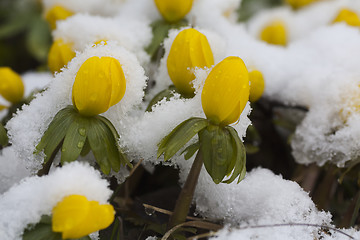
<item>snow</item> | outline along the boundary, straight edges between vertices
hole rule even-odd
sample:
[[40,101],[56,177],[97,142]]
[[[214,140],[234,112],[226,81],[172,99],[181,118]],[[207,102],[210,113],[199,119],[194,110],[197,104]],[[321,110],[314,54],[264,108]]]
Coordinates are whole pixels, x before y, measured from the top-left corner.
[[0,210],[1,214],[0,223],[0,235],[2,240],[20,240],[24,229],[30,224],[35,224],[40,221],[41,215],[50,215],[53,208],[63,197],[74,194],[83,195],[89,200],[97,201],[101,204],[105,204],[112,193],[108,186],[108,182],[100,177],[99,172],[87,164],[74,162],[57,169],[49,175],[41,177],[34,176],[26,178],[6,192],[0,195]]

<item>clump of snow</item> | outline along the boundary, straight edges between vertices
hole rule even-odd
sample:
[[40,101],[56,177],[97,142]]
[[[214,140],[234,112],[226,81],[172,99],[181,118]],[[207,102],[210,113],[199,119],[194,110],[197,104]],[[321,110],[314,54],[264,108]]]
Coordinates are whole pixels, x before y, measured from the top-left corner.
[[56,28],[53,32],[54,39],[61,39],[65,42],[73,44],[73,49],[77,51],[82,51],[89,45],[91,45],[99,41],[116,41],[118,45],[122,46],[136,54],[139,60],[143,63],[148,63],[149,57],[144,49],[150,42],[152,35],[150,27],[147,23],[144,23],[135,19],[131,21],[121,16],[112,18],[107,18],[99,16],[93,16],[86,14],[77,14],[58,23]]
[[25,179],[20,183],[1,195],[0,196],[0,210],[1,214],[0,223],[0,231],[2,240],[18,240],[22,239],[21,235],[28,224],[35,224],[40,221],[41,215],[50,215],[53,208],[59,201],[66,196],[74,194],[83,195],[89,200],[97,201],[101,204],[105,204],[111,195],[111,191],[108,187],[108,182],[101,178],[100,174],[92,167],[86,164],[74,162],[57,169],[49,175],[41,177],[30,177]]
[[108,16],[115,15],[117,11],[117,9],[121,7],[123,3],[123,0],[117,1],[119,0],[88,0],[85,2],[81,0],[42,0],[43,5],[44,7],[45,13],[53,7],[56,6],[61,6],[70,10],[74,12],[89,13],[89,14],[100,15]]
[[[182,122],[192,117],[197,117],[206,118],[202,108],[201,97],[202,87],[210,71],[206,69],[197,69],[195,72],[194,88],[196,89],[194,98],[188,99],[181,98],[179,94],[174,94],[176,95],[167,102],[165,98],[152,108],[152,112],[141,113],[130,117],[123,120],[123,126],[124,128],[119,131],[120,135],[120,145],[127,146],[131,157],[136,158],[142,158],[146,161],[158,163],[164,159],[162,157],[158,159],[156,158],[157,148],[158,150],[157,144],[177,126]],[[248,103],[241,115],[239,121],[233,125],[241,138],[245,136],[247,127],[251,124],[248,115],[252,109]],[[171,162],[177,165],[179,161],[185,161],[182,156],[177,155],[172,158]],[[193,138],[196,139],[197,135]]]
[[17,157],[13,149],[13,147],[7,147],[0,151],[0,167],[1,165],[0,172],[0,194],[4,192],[10,188],[13,184],[18,182],[25,177],[29,176],[30,174],[29,170],[26,169],[23,161]]
[[74,82],[76,74],[81,65],[89,58],[93,56],[101,57],[106,56],[113,57],[119,60],[127,80],[126,92],[122,100],[117,104],[113,106],[104,114],[114,125],[119,130],[121,123],[121,119],[141,103],[144,95],[143,89],[146,87],[146,79],[143,69],[134,55],[122,47],[115,45],[117,44],[110,41],[105,45],[89,46],[81,53],[77,54],[63,71],[55,75],[53,80],[46,91],[40,94],[33,100],[29,106],[25,106],[10,120],[6,126],[11,142],[18,157],[25,160],[29,168],[34,172],[39,169],[43,160],[41,156],[33,154],[35,147],[39,142],[46,129],[57,112],[67,106],[72,104],[71,100],[72,86]]

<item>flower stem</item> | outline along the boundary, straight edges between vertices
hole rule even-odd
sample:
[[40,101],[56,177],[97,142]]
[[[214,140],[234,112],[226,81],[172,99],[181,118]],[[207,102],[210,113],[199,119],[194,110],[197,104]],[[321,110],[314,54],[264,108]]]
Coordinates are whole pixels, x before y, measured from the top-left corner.
[[42,169],[41,169],[37,172],[37,176],[41,177],[41,176],[45,175],[49,175],[48,174],[50,170],[51,164],[52,166],[53,161],[55,158],[62,145],[63,141],[61,141],[61,142],[54,151],[49,159],[46,164],[44,164]]
[[197,183],[200,172],[202,168],[203,162],[202,154],[199,150],[194,161],[185,183],[183,187],[177,200],[175,208],[173,213],[170,218],[167,228],[168,230],[174,227],[179,224],[184,223],[188,214],[193,197],[194,193]]

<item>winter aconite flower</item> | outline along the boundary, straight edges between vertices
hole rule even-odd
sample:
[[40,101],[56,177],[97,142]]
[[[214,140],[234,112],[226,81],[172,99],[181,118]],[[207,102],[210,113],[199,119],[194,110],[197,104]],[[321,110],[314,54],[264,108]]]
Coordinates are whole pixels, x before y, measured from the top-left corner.
[[[21,77],[9,67],[0,67],[0,95],[3,97],[8,101],[14,104],[15,104],[21,101],[23,97],[24,93],[24,86]],[[0,111],[2,107],[0,105]]]
[[48,66],[50,70],[54,73],[60,71],[60,69],[67,65],[68,62],[74,58],[76,54],[75,53],[72,49],[72,47],[70,43],[65,43],[60,39],[55,41],[54,42],[51,47],[48,56]]
[[265,85],[264,78],[261,72],[257,70],[254,70],[250,72],[249,71],[250,89],[250,94],[249,98],[250,102],[256,102],[262,95],[264,91]]
[[61,6],[57,5],[56,5],[46,12],[45,17],[45,18],[49,24],[52,30],[56,29],[56,22],[59,20],[63,20],[73,15],[74,13],[71,11]]
[[77,239],[88,235],[93,232],[106,228],[113,222],[114,218],[114,210],[113,206],[109,204],[105,204],[101,205],[96,201],[89,201],[85,196],[77,195],[71,195],[66,197],[53,208],[52,223],[52,230],[55,232],[62,232],[62,239]]
[[286,28],[283,22],[279,21],[273,21],[262,29],[260,36],[260,39],[270,44],[280,45],[285,46],[287,43],[287,35]]
[[287,0],[285,1],[295,9],[303,7],[319,0]]
[[193,28],[189,28],[181,31],[177,36],[174,41],[171,47],[167,61],[167,67],[169,75],[171,79],[178,91],[182,94],[186,96],[190,96],[194,94],[194,90],[191,82],[196,78],[192,70],[196,67],[200,68],[207,67],[211,67],[214,63],[213,54],[206,36]]
[[126,88],[126,80],[121,65],[117,59],[110,57],[98,57],[94,56],[86,60],[80,68],[76,76],[72,92],[72,99],[75,107],[81,115],[88,116],[96,115],[104,112],[117,103],[123,98]]
[[184,18],[187,13],[191,10],[193,2],[193,0],[155,0],[156,5],[159,11],[165,20],[171,23],[176,22]]
[[238,57],[228,57],[216,65],[209,74],[204,85],[201,98],[202,100],[202,106],[207,118],[211,120],[214,123],[222,125],[227,125],[236,122],[239,118],[241,113],[245,107],[249,98],[249,75],[246,67],[243,61]]
[[340,22],[344,22],[349,25],[351,26],[355,26],[359,27],[360,25],[360,20],[358,15],[353,11],[349,9],[345,8],[344,8],[342,9],[341,9],[336,17],[333,21],[333,23]]

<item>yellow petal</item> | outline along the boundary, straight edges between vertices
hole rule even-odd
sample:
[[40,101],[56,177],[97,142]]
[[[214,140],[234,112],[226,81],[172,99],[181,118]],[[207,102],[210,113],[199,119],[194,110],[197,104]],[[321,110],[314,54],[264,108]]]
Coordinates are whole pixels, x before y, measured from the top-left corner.
[[102,39],[97,41],[93,44],[96,46],[97,45],[102,45],[100,44],[105,45],[107,45],[107,40]]
[[250,93],[249,100],[252,102],[254,102],[258,100],[262,95],[264,91],[265,85],[264,79],[262,74],[261,72],[257,70],[254,70],[250,72],[249,71],[250,89]]
[[83,237],[88,235],[93,232],[103,229],[107,227],[113,222],[114,218],[114,210],[112,205],[107,204],[101,205],[95,201],[88,201],[85,196],[75,195],[70,195],[72,196],[65,197],[53,210],[52,228],[54,232],[62,232],[62,239],[75,239]]
[[359,17],[355,12],[350,10],[351,9],[344,8],[342,9],[341,9],[336,17],[333,21],[333,23],[340,22],[347,22],[345,23],[351,26],[355,26],[359,27],[360,25],[360,21]]
[[1,95],[8,101],[15,104],[21,101],[23,97],[24,93],[24,86],[21,77],[9,67],[0,67],[0,95]]
[[126,90],[126,80],[119,61],[110,57],[92,57],[87,59],[80,68],[76,76],[72,92],[72,96],[73,104],[82,115],[87,116],[93,116],[104,112],[108,110],[108,108],[120,101],[124,95]]
[[270,44],[280,45],[285,46],[287,43],[287,37],[286,28],[283,22],[279,21],[276,21],[272,22],[263,28],[260,35],[261,40],[262,40]]
[[52,30],[56,29],[56,22],[59,20],[64,20],[74,14],[73,12],[61,6],[57,5],[48,10],[46,14],[45,13],[45,18],[50,25],[50,26]]
[[53,73],[61,71],[59,70],[68,64],[67,63],[76,56],[75,52],[72,49],[72,45],[69,43],[65,43],[60,39],[61,40],[56,40],[52,45],[49,52],[48,57],[48,64],[49,68]]
[[55,232],[61,232],[66,235],[68,231],[70,231],[75,227],[82,223],[85,220],[90,208],[90,204],[86,197],[79,195],[71,195],[66,197],[54,207],[52,213],[53,213],[52,220],[52,230]]
[[296,9],[299,8],[303,7],[319,0],[286,0],[286,2],[294,8]]
[[159,11],[165,20],[171,23],[176,22],[184,18],[187,13],[191,10],[193,2],[193,0],[155,0],[156,5]]
[[236,121],[245,107],[249,97],[249,74],[243,61],[238,57],[227,57],[212,69],[205,82],[202,93],[202,106],[207,118],[217,124],[226,125],[230,124]]
[[167,61],[167,67],[169,75],[172,81],[179,92],[185,96],[191,96],[195,93],[191,82],[195,79],[195,75],[193,73],[194,68],[197,67],[199,68],[210,67],[214,64],[213,54],[207,39],[205,35],[196,30],[192,28],[190,28],[181,31],[174,40],[174,41],[171,47]]

